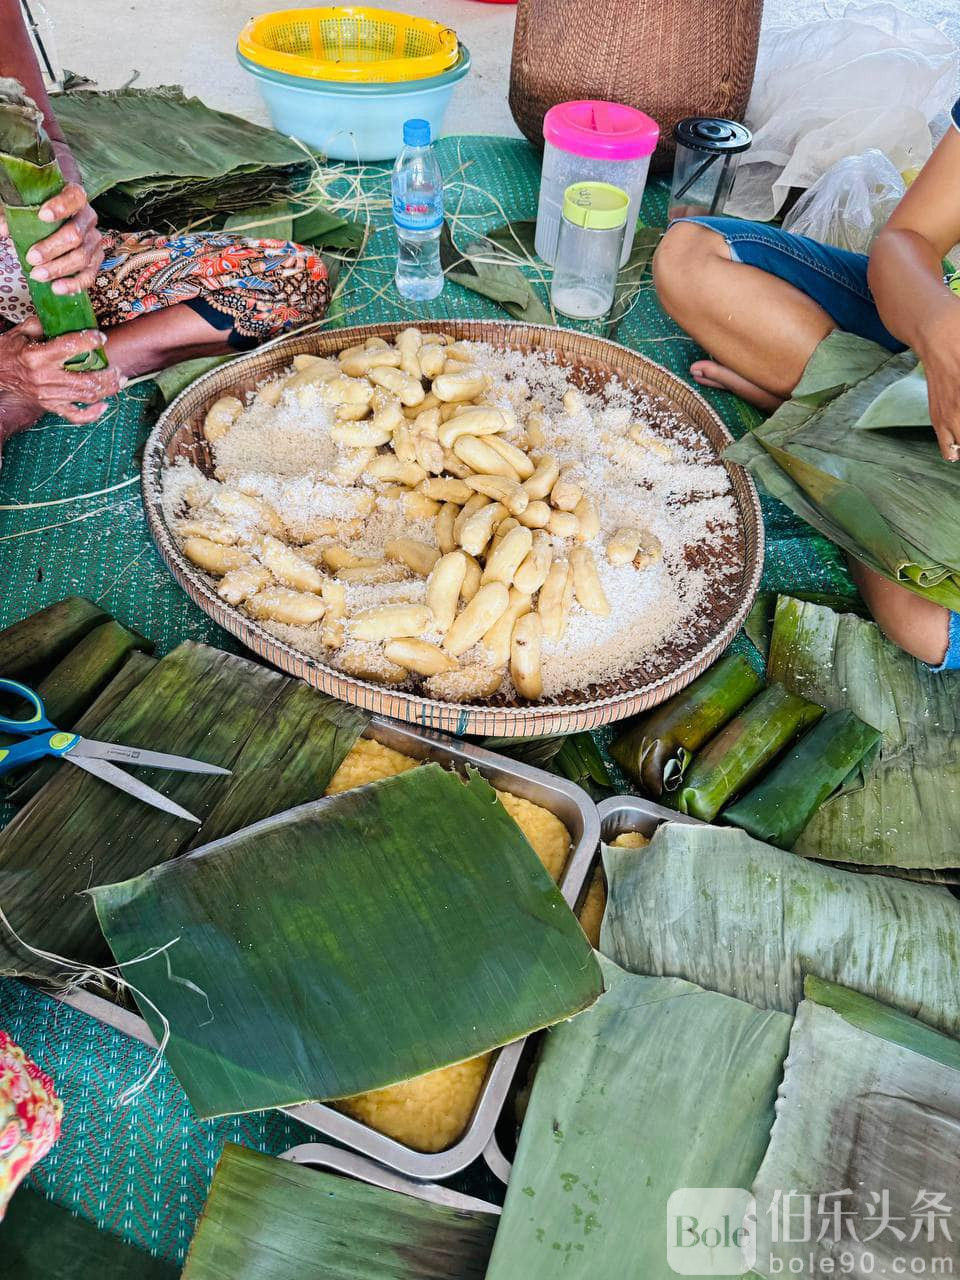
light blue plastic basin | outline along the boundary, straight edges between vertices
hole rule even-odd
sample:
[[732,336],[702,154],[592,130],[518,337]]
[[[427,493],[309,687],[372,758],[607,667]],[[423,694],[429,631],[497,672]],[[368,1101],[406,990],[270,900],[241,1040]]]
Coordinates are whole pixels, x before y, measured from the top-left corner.
[[402,147],[403,122],[414,117],[429,121],[433,138],[438,136],[455,85],[468,74],[471,59],[468,49],[461,44],[458,63],[438,77],[398,83],[352,84],[296,77],[255,65],[238,52],[240,65],[256,79],[275,128],[282,134],[293,136],[332,159],[361,162],[394,160]]

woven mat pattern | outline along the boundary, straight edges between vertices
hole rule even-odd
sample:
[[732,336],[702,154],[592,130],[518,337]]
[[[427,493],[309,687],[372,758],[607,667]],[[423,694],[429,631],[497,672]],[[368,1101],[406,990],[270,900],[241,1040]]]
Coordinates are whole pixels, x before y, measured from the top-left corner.
[[[163,1065],[147,1091],[131,1106],[119,1107],[115,1098],[146,1071],[152,1054],[144,1047],[18,982],[0,980],[0,1023],[55,1080],[65,1103],[64,1137],[32,1177],[32,1184],[75,1211],[142,1247],[174,1260],[182,1259],[224,1141],[234,1141],[274,1154],[309,1138],[309,1132],[277,1112],[198,1124],[172,1074]],[[188,601],[162,565],[147,534],[139,496],[139,452],[152,422],[152,383],[129,388],[98,424],[76,427],[49,418],[8,444],[0,475],[0,628],[70,593],[87,595],[128,625],[153,638],[162,654],[187,637],[236,651],[236,643]],[[461,248],[473,231],[536,215],[540,159],[524,141],[491,138],[444,139],[437,148],[449,184],[447,204]],[[389,171],[368,170],[363,189],[376,201],[375,226],[362,262],[349,276],[330,323],[343,325],[459,316],[502,318],[504,312],[481,297],[450,284],[439,299],[414,312],[393,290],[394,242],[384,198],[389,190]],[[767,547],[763,589],[852,591],[840,554],[777,503],[764,500]],[[660,311],[649,278],[632,311],[621,323],[618,340],[683,376],[698,350]],[[757,421],[752,411],[726,394],[704,392],[737,437]],[[667,188],[658,182],[649,187],[642,213],[649,226],[664,224]]]

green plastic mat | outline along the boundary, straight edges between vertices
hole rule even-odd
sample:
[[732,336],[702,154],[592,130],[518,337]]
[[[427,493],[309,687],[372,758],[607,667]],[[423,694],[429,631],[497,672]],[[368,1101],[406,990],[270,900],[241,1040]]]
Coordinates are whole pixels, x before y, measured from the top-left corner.
[[[55,1079],[65,1102],[64,1137],[33,1175],[32,1184],[66,1206],[144,1248],[172,1259],[182,1259],[223,1142],[229,1139],[273,1154],[308,1138],[308,1132],[277,1112],[200,1125],[172,1075],[162,1066],[146,1093],[128,1107],[117,1106],[116,1097],[147,1068],[151,1051],[15,981],[0,982],[0,1023]],[[100,423],[75,427],[50,418],[6,445],[0,479],[0,628],[68,594],[82,594],[98,602],[121,621],[155,640],[160,655],[188,637],[236,651],[238,645],[189,601],[164,568],[148,535],[139,496],[139,454],[154,417],[152,384],[140,384],[120,396]],[[536,215],[540,157],[525,141],[490,138],[441,140],[437,150],[448,181],[447,206],[461,248],[475,232]],[[343,325],[451,316],[505,319],[503,310],[452,283],[436,301],[415,310],[398,297],[392,285],[395,243],[389,220],[389,169],[367,167],[360,181],[374,225],[362,262],[349,273],[329,323]],[[853,592],[840,554],[778,503],[763,500],[767,539],[763,589]],[[634,307],[620,325],[618,340],[684,377],[699,349],[661,312],[648,276]],[[736,437],[758,420],[753,410],[728,394],[702,391]],[[652,183],[644,200],[643,218],[650,227],[664,225],[667,193],[662,183]]]

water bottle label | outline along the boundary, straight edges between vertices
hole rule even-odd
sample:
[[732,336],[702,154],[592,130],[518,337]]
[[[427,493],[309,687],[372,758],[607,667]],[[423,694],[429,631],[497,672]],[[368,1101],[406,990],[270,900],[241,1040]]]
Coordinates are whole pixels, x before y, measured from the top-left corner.
[[441,226],[443,219],[443,209],[442,192],[432,197],[424,193],[412,192],[406,195],[393,194],[393,214],[395,223],[402,228],[416,231],[431,230]]

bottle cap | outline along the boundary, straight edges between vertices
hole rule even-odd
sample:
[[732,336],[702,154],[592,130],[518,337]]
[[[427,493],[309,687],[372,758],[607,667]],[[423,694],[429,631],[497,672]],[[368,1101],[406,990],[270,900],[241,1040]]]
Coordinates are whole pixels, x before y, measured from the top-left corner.
[[677,143],[689,149],[719,153],[737,153],[747,150],[752,142],[752,135],[749,129],[739,123],[723,118],[709,118],[694,117],[681,120],[674,127],[674,137]]
[[573,155],[613,161],[632,160],[651,155],[657,146],[660,130],[656,122],[643,112],[621,104],[597,100],[579,100],[556,104],[544,116],[543,130],[545,141]]
[[589,229],[612,229],[622,226],[626,221],[630,198],[624,190],[610,184],[594,182],[580,182],[567,187],[564,193],[563,216],[576,225]]
[[423,147],[429,145],[431,141],[431,133],[429,121],[421,119],[412,119],[405,122],[403,126],[403,143],[407,146]]

